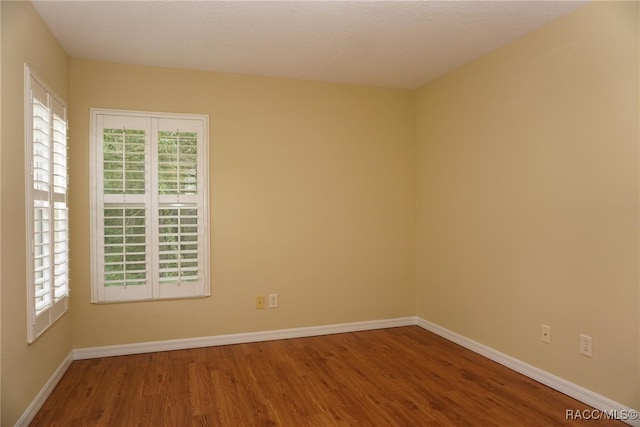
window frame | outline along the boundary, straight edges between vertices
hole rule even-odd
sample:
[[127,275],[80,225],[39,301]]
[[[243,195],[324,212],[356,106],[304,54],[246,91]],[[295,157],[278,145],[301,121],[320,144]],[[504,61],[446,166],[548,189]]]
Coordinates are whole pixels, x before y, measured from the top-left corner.
[[[209,248],[210,244],[209,221],[209,115],[198,114],[172,113],[114,109],[90,108],[90,134],[91,238],[91,302],[98,304],[166,300],[173,299],[202,298],[210,296]],[[147,122],[144,128],[148,135],[145,140],[145,163],[144,174],[146,183],[144,193],[137,198],[145,201],[137,204],[145,209],[145,252],[149,258],[145,263],[145,284],[137,286],[129,292],[124,292],[116,287],[105,286],[104,267],[104,210],[109,203],[104,201],[110,197],[105,195],[103,169],[104,141],[105,117],[118,121]],[[192,200],[197,200],[196,207],[198,211],[198,280],[193,286],[180,284],[172,287],[160,284],[159,274],[161,261],[159,257],[160,215],[159,210],[163,204],[161,195],[153,192],[158,190],[160,180],[158,170],[159,155],[157,151],[159,134],[163,130],[161,124],[173,121],[193,125],[202,136],[197,149],[197,196]],[[123,202],[120,207],[127,210],[128,202]],[[123,199],[129,198],[128,193],[123,193]],[[178,193],[175,205],[180,205]]]
[[[65,101],[50,88],[26,63],[24,69],[25,83],[24,87],[25,163],[25,227],[27,243],[27,342],[31,344],[69,310],[70,281],[69,254],[69,216],[68,201],[69,179],[67,155],[68,149],[68,108]],[[43,106],[48,116],[45,122],[48,127],[48,158],[46,162],[47,174],[47,182],[42,184],[43,189],[35,189],[36,184],[35,169],[40,169],[34,160],[34,156],[36,140],[34,136],[34,82],[40,87],[37,91],[43,91],[47,106]],[[37,295],[36,286],[36,246],[47,243],[47,253],[42,256],[44,267],[39,268],[44,271],[48,270],[48,276],[41,283],[47,283],[48,289],[41,295]],[[36,243],[37,238],[36,233],[41,234],[43,230],[36,230],[35,221],[35,201],[45,202],[46,195],[46,205],[44,209],[48,210],[46,242]],[[39,310],[37,298],[46,294],[48,299]],[[62,140],[56,140],[55,134],[60,133],[62,128]],[[62,150],[56,151],[56,145],[63,143]],[[55,109],[61,109],[63,117],[57,115]],[[55,216],[60,211],[64,212],[62,217]],[[58,291],[62,291],[62,296],[56,296]],[[60,240],[58,233],[63,233]],[[64,170],[63,176],[58,174]],[[63,228],[59,228],[61,220]],[[60,269],[56,269],[60,265],[64,266]],[[60,283],[56,278],[62,278]]]

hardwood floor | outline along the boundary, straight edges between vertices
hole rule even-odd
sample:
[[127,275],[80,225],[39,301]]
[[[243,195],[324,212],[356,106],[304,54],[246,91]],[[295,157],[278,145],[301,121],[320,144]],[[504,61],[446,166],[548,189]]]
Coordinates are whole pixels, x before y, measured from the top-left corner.
[[74,361],[31,425],[36,426],[336,426],[546,426],[581,425],[625,426],[622,422],[610,420],[569,421],[565,419],[567,410],[592,410],[583,404],[416,326],[405,327],[316,337]]

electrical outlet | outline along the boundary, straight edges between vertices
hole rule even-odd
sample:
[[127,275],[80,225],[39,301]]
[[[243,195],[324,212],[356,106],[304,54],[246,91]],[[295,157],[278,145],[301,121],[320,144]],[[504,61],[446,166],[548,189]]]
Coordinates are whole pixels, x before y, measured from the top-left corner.
[[278,294],[276,293],[274,294],[269,294],[269,308],[277,308],[278,306]]
[[550,344],[551,342],[551,327],[545,324],[541,325],[541,340],[546,343]]
[[589,336],[582,334],[580,336],[580,354],[581,354],[587,357],[592,357],[592,338]]
[[257,296],[256,299],[256,309],[264,309],[265,307],[265,298],[262,294],[262,296]]

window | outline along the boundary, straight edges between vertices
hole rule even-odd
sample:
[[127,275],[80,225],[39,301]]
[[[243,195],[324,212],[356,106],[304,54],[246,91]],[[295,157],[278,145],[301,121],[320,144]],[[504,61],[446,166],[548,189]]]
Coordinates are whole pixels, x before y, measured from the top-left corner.
[[92,303],[199,297],[209,296],[208,265],[208,116],[198,115],[152,113],[115,110],[91,109],[92,243]]
[[25,66],[25,113],[26,203],[28,310],[28,343],[32,342],[67,311],[69,291],[69,268],[68,243],[69,239],[67,197],[67,113],[65,103],[50,90],[43,82]]

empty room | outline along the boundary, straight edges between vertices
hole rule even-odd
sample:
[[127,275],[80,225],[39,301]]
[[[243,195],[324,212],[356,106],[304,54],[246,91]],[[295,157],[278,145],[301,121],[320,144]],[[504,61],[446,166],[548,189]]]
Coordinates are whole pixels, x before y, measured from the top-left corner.
[[148,426],[219,425],[223,426],[640,425],[640,3],[633,1],[0,1],[0,425],[5,426]]

